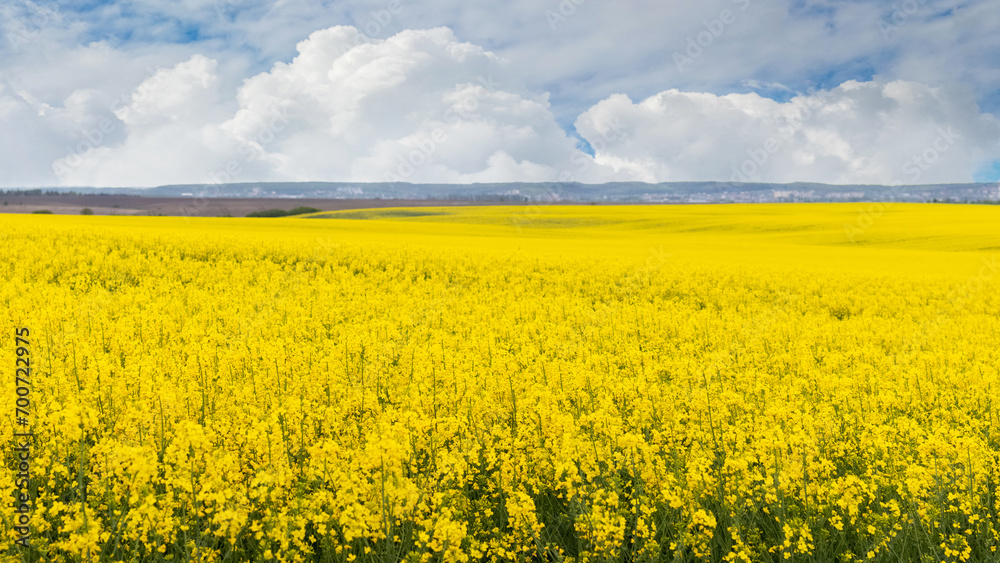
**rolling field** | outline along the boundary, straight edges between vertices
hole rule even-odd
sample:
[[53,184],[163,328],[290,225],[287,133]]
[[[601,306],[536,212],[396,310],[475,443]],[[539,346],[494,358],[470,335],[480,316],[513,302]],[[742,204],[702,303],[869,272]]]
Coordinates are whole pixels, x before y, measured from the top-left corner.
[[[3,561],[415,561],[756,561],[998,561],[1000,541],[1000,207],[914,204],[711,205],[707,206],[480,207],[352,210],[281,219],[1,215],[0,362],[9,378],[1,390],[4,473],[0,478]],[[20,546],[18,493],[30,491],[30,547]],[[30,484],[18,485],[23,450],[15,434],[30,432]],[[29,394],[16,390],[17,358],[30,360]],[[26,426],[15,405],[26,405]]]

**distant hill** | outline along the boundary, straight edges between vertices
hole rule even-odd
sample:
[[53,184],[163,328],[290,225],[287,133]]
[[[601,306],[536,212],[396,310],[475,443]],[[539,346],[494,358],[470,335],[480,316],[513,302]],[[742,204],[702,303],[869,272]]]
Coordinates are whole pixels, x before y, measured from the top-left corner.
[[993,183],[883,186],[879,185],[833,185],[813,183],[774,184],[766,183],[690,182],[657,183],[619,182],[602,184],[556,183],[413,184],[407,183],[356,183],[326,182],[276,183],[245,183],[190,185],[166,185],[153,188],[46,188],[38,190],[6,190],[5,193],[59,193],[135,195],[152,197],[342,199],[440,199],[498,201],[655,202],[670,203],[906,201],[915,202],[945,201],[956,202],[1000,202],[1000,185]]

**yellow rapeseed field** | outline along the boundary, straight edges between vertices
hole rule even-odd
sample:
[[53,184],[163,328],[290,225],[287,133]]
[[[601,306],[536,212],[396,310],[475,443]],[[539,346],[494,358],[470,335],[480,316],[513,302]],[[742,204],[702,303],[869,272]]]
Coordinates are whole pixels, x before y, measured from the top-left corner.
[[[1000,400],[1000,206],[838,204],[834,205],[489,207],[348,211],[300,218],[254,219],[0,215],[3,401],[3,561],[335,561],[339,562],[606,561],[996,561],[1000,535]],[[19,486],[19,434],[30,432],[30,485]],[[20,545],[18,493],[30,492],[29,548]],[[30,357],[30,395],[16,390],[17,357]],[[14,413],[27,402],[27,426]]]

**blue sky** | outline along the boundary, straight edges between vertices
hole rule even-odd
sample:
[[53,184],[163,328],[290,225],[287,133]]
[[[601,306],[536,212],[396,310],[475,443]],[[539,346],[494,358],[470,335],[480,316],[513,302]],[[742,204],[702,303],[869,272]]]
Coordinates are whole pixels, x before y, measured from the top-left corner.
[[974,174],[974,182],[996,182],[1000,181],[1000,159],[992,161],[994,162],[980,169]]
[[[1000,108],[1000,13],[988,1],[932,0],[904,2],[780,0],[655,1],[515,0],[502,6],[458,1],[190,0],[80,1],[13,0],[0,7],[0,121],[7,138],[0,140],[0,185],[114,184],[151,185],[210,177],[235,159],[240,166],[239,180],[296,179],[363,181],[398,175],[399,164],[420,160],[407,181],[530,180],[571,177],[575,180],[727,180],[764,144],[787,133],[795,139],[746,176],[750,181],[905,182],[915,178],[903,170],[912,159],[939,152],[917,181],[1000,181],[996,113]],[[300,112],[298,123],[264,146],[240,126],[262,122],[254,95]],[[442,118],[466,84],[479,83],[494,70],[505,78],[494,89],[473,97],[476,107],[456,121]],[[354,28],[345,51],[314,35],[339,26]],[[442,122],[448,138],[422,157],[413,154]],[[108,111],[113,101],[125,99],[135,112]],[[799,124],[794,116],[806,107],[818,117]],[[189,156],[186,150],[197,142],[216,143]],[[352,91],[344,100],[322,88]],[[379,77],[378,87],[361,84],[365,76]],[[282,68],[311,71],[307,80]],[[336,128],[338,122],[354,124],[351,133]],[[341,67],[356,74],[330,76]],[[154,157],[178,159],[158,166]],[[109,132],[96,136],[103,119]]]

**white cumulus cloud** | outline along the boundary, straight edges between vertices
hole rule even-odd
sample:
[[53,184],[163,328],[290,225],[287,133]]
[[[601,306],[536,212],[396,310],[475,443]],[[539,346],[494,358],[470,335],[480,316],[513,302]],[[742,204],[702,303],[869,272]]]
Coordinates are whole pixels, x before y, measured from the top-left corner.
[[233,101],[220,98],[216,62],[200,55],[149,77],[115,113],[128,135],[121,144],[96,146],[77,159],[65,159],[61,181],[67,185],[142,185],[153,179],[157,184],[250,181],[488,182],[607,178],[555,121],[546,96],[531,93],[503,60],[478,46],[458,41],[449,29],[407,30],[385,40],[358,42],[355,28],[340,26],[315,32],[299,44],[296,58],[246,80]]
[[[554,93],[565,105],[556,110],[535,75],[545,64],[510,63],[510,47],[494,51],[460,39],[447,27],[406,30],[379,38],[353,27],[335,26],[310,33],[284,61],[248,71],[248,62],[225,51],[191,53],[204,44],[135,53],[103,41],[62,50],[57,28],[41,29],[21,48],[18,71],[0,77],[0,186],[141,186],[266,181],[328,181],[444,183],[543,181],[672,181],[705,180],[762,182],[893,183],[968,182],[1000,156],[1000,124],[977,105],[979,86],[968,81],[945,85],[886,77],[862,82],[851,80],[829,89],[794,95],[797,85],[744,76],[738,88],[774,92],[781,101],[754,93],[726,94],[696,86],[666,90],[635,102],[628,94],[657,91],[593,77],[604,92],[594,97],[564,90]],[[719,68],[711,60],[732,46],[721,38],[695,62],[699,69]],[[590,21],[583,7],[558,30],[559,34]],[[594,157],[584,153],[566,129],[574,117],[576,131],[593,149]],[[915,21],[897,33],[900,42],[918,29]],[[573,97],[571,120],[556,116]],[[661,76],[660,82],[675,86],[684,83]],[[734,22],[732,39],[744,32]],[[203,0],[187,0],[207,10]]]
[[[54,162],[52,168],[62,185],[127,186],[144,186],[168,183],[199,183],[208,181],[209,176],[224,160],[233,142],[218,134],[214,122],[226,118],[227,112],[219,83],[216,61],[196,54],[187,61],[151,74],[128,96],[109,105],[110,115],[97,119],[91,128],[80,128],[80,141],[68,148],[65,156]],[[95,115],[105,108],[95,108]]]
[[[677,181],[708,180],[750,182],[784,182],[869,183],[873,184],[971,182],[975,171],[1000,157],[1000,125],[995,117],[981,112],[970,93],[960,88],[937,88],[913,82],[875,80],[867,82],[848,81],[833,89],[794,97],[783,103],[754,94],[718,95],[667,90],[636,104],[625,95],[613,95],[584,112],[575,124],[582,137],[595,144],[596,162],[647,181]],[[616,143],[602,142],[604,123],[618,123],[624,132]]]
[[355,28],[336,27],[317,32],[299,44],[297,57],[247,81],[239,93],[239,111],[221,127],[232,135],[253,163],[265,163],[273,176],[291,180],[333,179],[359,181],[457,182],[554,180],[567,168],[589,175],[593,167],[552,117],[546,96],[530,93],[507,63],[476,45],[459,42],[447,28],[403,32],[383,41],[373,41],[357,45]]

